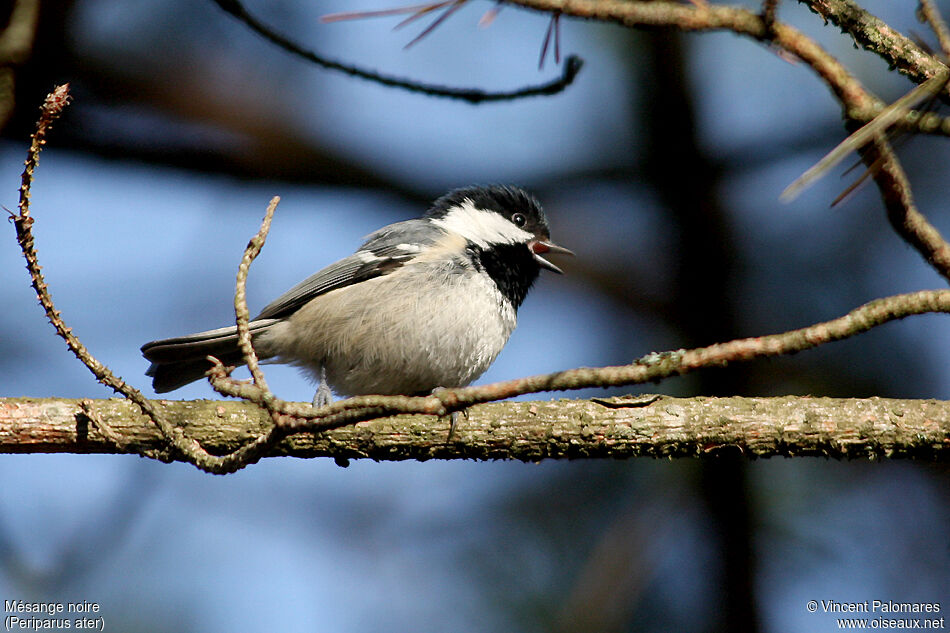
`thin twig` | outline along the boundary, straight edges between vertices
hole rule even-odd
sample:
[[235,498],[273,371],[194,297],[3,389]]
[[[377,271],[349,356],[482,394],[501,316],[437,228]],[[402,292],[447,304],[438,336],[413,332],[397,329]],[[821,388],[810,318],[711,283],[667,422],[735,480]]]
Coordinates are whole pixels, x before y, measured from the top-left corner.
[[46,135],[53,123],[61,114],[70,101],[69,84],[68,83],[56,87],[46,98],[40,109],[41,115],[31,136],[31,143],[25,163],[25,168],[21,176],[21,185],[19,189],[19,216],[14,216],[14,221],[26,224],[28,229],[32,224],[32,219],[29,218],[30,208],[30,191],[36,167],[38,166],[40,154],[46,142]]
[[71,352],[86,366],[99,382],[121,394],[138,406],[143,413],[153,421],[174,449],[186,460],[203,470],[215,473],[227,472],[252,462],[259,454],[253,452],[258,448],[253,442],[235,453],[225,457],[218,457],[210,454],[197,442],[184,436],[182,430],[169,422],[162,413],[156,403],[148,399],[139,391],[129,385],[95,358],[64,322],[59,311],[55,307],[39,265],[32,232],[34,220],[30,215],[30,193],[35,169],[38,164],[40,151],[45,143],[45,137],[52,123],[59,115],[69,100],[68,85],[56,87],[47,98],[41,109],[41,115],[34,133],[23,173],[17,214],[12,216],[20,246],[27,264],[33,286],[50,322],[59,336],[65,340]]
[[508,101],[531,97],[557,94],[572,84],[583,64],[579,57],[572,55],[566,60],[561,77],[546,83],[510,91],[490,92],[475,88],[459,88],[423,83],[407,79],[392,77],[326,58],[297,44],[264,24],[248,12],[238,0],[214,0],[222,9],[235,17],[261,36],[283,49],[321,67],[364,79],[380,84],[426,95],[460,100],[475,104],[489,102]]
[[[55,88],[47,97],[41,109],[41,115],[33,135],[21,181],[18,214],[13,216],[18,242],[25,258],[33,287],[48,319],[56,331],[66,342],[71,351],[93,374],[99,382],[122,394],[140,406],[145,414],[152,418],[170,441],[177,446],[182,439],[175,429],[166,423],[147,399],[139,392],[128,385],[92,356],[81,342],[66,325],[53,302],[39,264],[31,228],[35,221],[30,215],[30,195],[35,169],[38,165],[40,152],[46,142],[46,135],[52,124],[69,102],[68,83]],[[189,446],[179,446],[185,455],[189,454]]]
[[598,368],[581,368],[481,386],[441,391],[435,394],[450,411],[476,403],[502,399],[528,393],[638,384],[689,373],[698,369],[794,353],[859,334],[885,323],[912,315],[936,312],[950,312],[950,290],[934,290],[898,295],[869,302],[834,320],[779,334],[741,339],[690,350],[682,350],[648,355],[629,365]]
[[281,198],[274,196],[269,203],[259,231],[249,242],[242,257],[237,273],[234,303],[238,341],[243,357],[256,385],[265,393],[269,392],[265,377],[259,366],[258,358],[252,344],[249,326],[249,313],[246,300],[246,283],[250,265],[260,252],[264,244],[277,206]]
[[918,14],[921,19],[929,24],[933,30],[937,38],[945,58],[950,58],[950,30],[932,0],[919,0]]

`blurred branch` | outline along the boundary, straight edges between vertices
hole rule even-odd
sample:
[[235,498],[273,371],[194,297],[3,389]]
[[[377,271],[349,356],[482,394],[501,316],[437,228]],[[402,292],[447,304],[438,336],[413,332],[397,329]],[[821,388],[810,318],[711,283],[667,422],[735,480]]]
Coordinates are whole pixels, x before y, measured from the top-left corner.
[[576,56],[571,56],[566,60],[561,77],[541,85],[525,87],[517,90],[492,92],[474,88],[459,88],[423,83],[407,79],[393,77],[329,59],[299,45],[261,22],[247,11],[238,0],[213,0],[221,9],[235,17],[261,36],[284,50],[326,69],[337,71],[384,85],[430,96],[461,100],[474,104],[488,102],[509,101],[530,97],[557,94],[572,84],[583,64],[582,60]]
[[[692,457],[737,451],[750,457],[789,456],[820,456],[836,458],[907,458],[950,462],[950,402],[929,400],[798,398],[682,398],[636,396],[593,400],[494,403],[473,407],[448,441],[448,422],[405,416],[379,419],[318,434],[302,434],[287,438],[268,449],[266,456],[368,458],[376,460],[435,459],[506,459],[533,461],[548,458]],[[164,435],[128,401],[113,399],[82,402],[69,399],[0,398],[0,453],[141,453],[163,447]],[[234,452],[271,426],[268,413],[246,402],[164,401],[160,405],[163,415],[190,437],[217,454]],[[121,450],[90,421],[89,410],[122,438]]]
[[32,51],[39,17],[40,5],[39,0],[15,0],[10,10],[8,22],[0,33],[0,129],[2,129],[12,114],[15,106],[15,69],[27,61]]
[[34,42],[39,15],[40,5],[39,0],[15,0],[10,11],[8,23],[0,34],[0,66],[20,65],[28,59]]
[[[166,144],[147,137],[119,142],[109,135],[90,135],[81,128],[63,128],[58,136],[63,146],[108,157],[157,162],[200,173],[224,173],[248,180],[289,182],[355,187],[389,192],[422,204],[430,202],[428,196],[390,176],[322,146],[319,141],[302,131],[299,123],[281,109],[287,104],[272,98],[271,93],[225,89],[214,67],[200,60],[190,64],[188,74],[171,74],[165,66],[137,59],[128,66],[148,70],[135,72],[100,64],[91,59],[71,72],[98,103],[92,106],[108,110],[129,103],[147,112],[156,110],[178,125],[182,122],[221,131],[225,139],[215,136],[194,142],[177,138]],[[237,143],[228,142],[226,138],[240,139]]]
[[935,5],[933,0],[919,0],[918,13],[918,17],[921,21],[929,24],[937,38],[943,54],[946,58],[950,58],[950,31]]

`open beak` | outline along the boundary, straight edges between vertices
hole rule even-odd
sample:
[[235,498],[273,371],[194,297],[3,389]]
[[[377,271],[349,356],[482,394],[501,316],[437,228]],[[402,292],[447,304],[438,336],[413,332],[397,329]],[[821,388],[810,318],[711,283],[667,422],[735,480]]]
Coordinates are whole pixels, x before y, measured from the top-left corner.
[[541,239],[530,240],[528,244],[534,258],[541,267],[563,275],[563,271],[558,267],[542,257],[541,255],[546,253],[566,255],[574,256],[574,253],[568,249],[555,244],[547,240]]

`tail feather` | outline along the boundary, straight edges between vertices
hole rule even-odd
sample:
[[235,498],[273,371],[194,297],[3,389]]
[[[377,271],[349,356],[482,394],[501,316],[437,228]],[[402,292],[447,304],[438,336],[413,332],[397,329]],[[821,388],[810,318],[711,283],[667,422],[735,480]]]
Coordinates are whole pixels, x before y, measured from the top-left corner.
[[[180,337],[149,342],[142,346],[141,350],[144,357],[153,362],[145,374],[153,378],[153,388],[158,394],[171,391],[202,378],[211,365],[206,356],[214,356],[227,365],[243,365],[243,356],[238,346],[235,325]],[[250,323],[252,339],[278,321],[275,319],[264,319]]]

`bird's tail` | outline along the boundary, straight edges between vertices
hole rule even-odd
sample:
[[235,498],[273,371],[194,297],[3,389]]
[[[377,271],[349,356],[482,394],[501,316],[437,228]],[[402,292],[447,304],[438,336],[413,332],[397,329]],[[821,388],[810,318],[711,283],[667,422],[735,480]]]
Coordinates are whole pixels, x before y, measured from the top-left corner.
[[[212,366],[206,357],[212,355],[226,365],[240,365],[244,363],[242,354],[239,348],[236,326],[231,326],[180,337],[149,342],[142,346],[141,350],[144,357],[152,363],[145,374],[153,378],[153,387],[156,393],[169,392],[201,378]],[[262,319],[249,323],[253,342],[264,331],[278,321],[277,319]],[[262,359],[268,356],[256,350]]]

